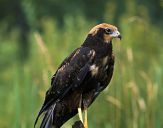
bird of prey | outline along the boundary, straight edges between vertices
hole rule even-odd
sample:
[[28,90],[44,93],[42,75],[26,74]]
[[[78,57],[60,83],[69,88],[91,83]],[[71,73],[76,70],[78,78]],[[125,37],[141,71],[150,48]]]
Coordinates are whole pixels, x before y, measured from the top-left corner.
[[[35,122],[35,126],[40,116],[44,113],[42,122],[39,128],[59,128],[68,120],[78,113],[79,113],[79,117],[85,128],[89,127],[88,126],[87,121],[87,109],[93,102],[100,93],[107,87],[111,80],[113,74],[114,62],[114,57],[112,49],[112,39],[117,38],[121,39],[120,33],[116,27],[110,24],[105,23],[101,23],[91,29],[82,45],[78,48],[73,51],[61,64],[53,76],[51,80],[51,85],[49,89],[46,93],[44,102],[39,112]],[[82,112],[84,112],[84,121],[83,123]]]

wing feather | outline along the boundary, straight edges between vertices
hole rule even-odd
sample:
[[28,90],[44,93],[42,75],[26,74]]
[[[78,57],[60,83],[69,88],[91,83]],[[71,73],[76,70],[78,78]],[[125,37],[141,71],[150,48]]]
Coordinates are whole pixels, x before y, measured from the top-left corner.
[[[46,115],[48,111],[47,110],[51,108],[51,106],[63,99],[68,93],[76,88],[78,88],[84,80],[84,79],[86,76],[90,71],[90,66],[92,63],[94,59],[95,53],[95,51],[87,47],[81,47],[77,49],[70,55],[70,56],[66,58],[53,76],[52,78],[51,85],[50,89],[46,92],[45,100],[43,105],[36,119],[35,124],[36,125],[38,119],[43,112],[47,111],[45,115]],[[49,120],[51,123],[50,119],[46,118],[42,120]],[[45,125],[47,124],[42,124],[42,126]],[[47,115],[46,117],[48,117]]]

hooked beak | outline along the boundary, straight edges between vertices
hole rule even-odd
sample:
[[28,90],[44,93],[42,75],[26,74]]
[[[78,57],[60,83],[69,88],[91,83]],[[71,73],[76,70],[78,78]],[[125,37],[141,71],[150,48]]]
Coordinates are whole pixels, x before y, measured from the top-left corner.
[[120,36],[119,34],[117,38],[119,38],[121,41],[122,38],[121,34]]
[[122,37],[123,36],[121,36],[119,31],[117,30],[115,31],[111,34],[112,39],[113,38],[119,38],[121,41]]

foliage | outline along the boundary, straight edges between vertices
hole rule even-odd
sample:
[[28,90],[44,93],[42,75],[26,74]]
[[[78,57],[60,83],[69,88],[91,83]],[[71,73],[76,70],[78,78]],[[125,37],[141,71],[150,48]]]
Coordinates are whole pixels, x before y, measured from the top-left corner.
[[[0,98],[1,102],[0,109],[0,126],[3,128],[13,127],[14,128],[24,128],[33,127],[34,121],[41,105],[42,104],[45,92],[50,85],[50,81],[51,77],[61,62],[72,50],[81,45],[85,38],[87,33],[91,27],[102,21],[110,23],[117,24],[123,37],[122,41],[115,40],[113,41],[114,51],[116,57],[115,70],[113,78],[110,85],[97,99],[89,109],[88,116],[89,128],[118,128],[122,127],[129,128],[159,128],[163,127],[163,120],[162,101],[163,91],[161,88],[163,81],[163,53],[162,48],[163,44],[162,40],[163,40],[161,27],[162,19],[160,15],[160,10],[162,10],[161,1],[156,1],[155,3],[147,1],[142,2],[133,0],[123,3],[118,0],[114,1],[106,1],[98,6],[98,2],[93,6],[98,9],[91,10],[85,2],[78,0],[78,4],[64,0],[63,2],[57,1],[57,0],[53,2],[49,0],[45,5],[38,0],[34,2],[22,0],[24,1],[15,1],[14,5],[20,4],[19,5],[23,11],[22,16],[26,17],[25,24],[16,25],[8,19],[16,20],[12,17],[4,17],[7,15],[3,15],[3,20],[0,20],[0,72]],[[72,9],[69,13],[64,11],[53,16],[53,13],[50,14],[50,9],[54,9],[52,5],[58,6],[59,5],[66,10]],[[73,119],[66,123],[64,127],[71,127],[72,121],[76,119]],[[62,22],[58,24],[58,18],[62,15]],[[155,11],[151,14],[150,8],[152,10],[151,3]],[[12,13],[16,14],[16,10],[6,14],[11,15]],[[73,5],[66,7],[66,5],[72,3]],[[81,9],[77,8],[78,5],[81,4]],[[44,13],[47,8],[48,15]],[[45,8],[41,10],[41,6],[45,6]],[[91,0],[87,1],[92,5]],[[73,8],[78,10],[73,12]],[[3,4],[8,2],[1,1]],[[88,12],[87,8],[92,11]],[[119,8],[121,4],[123,8]],[[99,8],[103,6],[103,10]],[[23,53],[27,51],[27,55]],[[40,5],[38,10],[37,5]],[[25,28],[26,24],[28,29]],[[96,11],[98,16],[96,17]],[[24,34],[22,39],[22,33]],[[24,29],[22,30],[22,25]]]

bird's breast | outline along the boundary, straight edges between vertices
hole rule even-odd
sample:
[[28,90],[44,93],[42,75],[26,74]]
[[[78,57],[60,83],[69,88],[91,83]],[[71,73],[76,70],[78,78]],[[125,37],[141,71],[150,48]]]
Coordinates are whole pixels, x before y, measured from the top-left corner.
[[110,57],[111,56],[107,56],[100,58],[96,59],[95,63],[93,63],[90,67],[90,69],[92,77],[97,77],[103,75],[101,74],[105,74],[105,73],[108,69],[110,67],[110,63],[114,60],[112,60],[112,56]]

